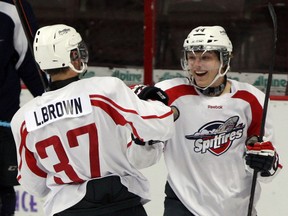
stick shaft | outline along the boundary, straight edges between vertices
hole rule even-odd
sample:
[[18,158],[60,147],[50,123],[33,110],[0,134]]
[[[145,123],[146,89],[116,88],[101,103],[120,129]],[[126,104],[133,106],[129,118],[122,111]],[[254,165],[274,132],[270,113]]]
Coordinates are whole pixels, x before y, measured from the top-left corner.
[[[263,106],[262,120],[261,125],[259,138],[261,139],[258,141],[263,141],[263,137],[265,132],[265,126],[267,113],[268,105],[270,94],[270,90],[272,81],[273,73],[275,62],[276,49],[277,37],[277,17],[273,6],[269,1],[268,8],[273,22],[274,38],[273,48],[272,55],[272,59],[269,70],[268,79],[266,89],[265,98]],[[258,171],[254,170],[253,175],[251,188],[249,204],[248,209],[248,216],[251,216],[252,214],[254,198],[257,180]]]
[[273,6],[270,2],[268,5],[268,8],[273,22],[274,38],[273,45],[272,58],[269,70],[268,79],[266,89],[265,99],[263,107],[262,120],[261,128],[259,137],[261,138],[262,140],[265,132],[265,126],[267,113],[268,105],[270,94],[270,90],[272,81],[273,73],[275,62],[276,49],[277,37],[277,19],[275,11]]
[[[33,47],[34,35],[31,27],[29,23],[29,20],[24,9],[22,2],[22,0],[13,0],[14,3],[18,14],[27,39],[29,48],[33,56]],[[35,65],[37,69],[39,75],[43,86],[46,91],[47,87],[42,74],[43,73],[36,62],[35,61]]]

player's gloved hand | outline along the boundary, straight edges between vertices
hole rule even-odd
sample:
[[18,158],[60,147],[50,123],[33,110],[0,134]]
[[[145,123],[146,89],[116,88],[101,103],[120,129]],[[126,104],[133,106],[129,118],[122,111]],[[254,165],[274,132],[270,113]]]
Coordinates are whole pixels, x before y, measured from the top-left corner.
[[131,133],[131,137],[135,144],[144,146],[147,142],[148,145],[153,145],[153,144],[161,142],[162,141],[156,141],[152,140],[145,142],[142,141],[138,138],[134,137],[133,133],[132,135]]
[[130,87],[139,98],[143,100],[148,100],[148,99],[161,101],[163,103],[166,105],[168,105],[169,98],[167,94],[162,90],[161,89],[154,86],[139,85],[135,85]]
[[274,147],[270,141],[260,142],[259,141],[259,137],[255,136],[252,136],[246,140],[246,154],[245,158],[246,160],[246,164],[251,168],[261,173],[262,176],[270,176],[269,172],[272,168],[275,162],[277,153],[276,152]]

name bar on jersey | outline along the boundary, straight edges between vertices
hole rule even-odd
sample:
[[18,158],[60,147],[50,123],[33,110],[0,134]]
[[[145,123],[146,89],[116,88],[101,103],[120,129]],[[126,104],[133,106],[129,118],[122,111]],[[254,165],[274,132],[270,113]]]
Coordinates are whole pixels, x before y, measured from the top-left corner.
[[57,121],[61,119],[68,118],[79,117],[88,114],[92,112],[92,107],[90,101],[89,95],[81,95],[74,97],[70,98],[66,98],[62,100],[53,101],[50,103],[36,108],[25,113],[25,120],[28,133],[29,132],[40,128],[53,122]]

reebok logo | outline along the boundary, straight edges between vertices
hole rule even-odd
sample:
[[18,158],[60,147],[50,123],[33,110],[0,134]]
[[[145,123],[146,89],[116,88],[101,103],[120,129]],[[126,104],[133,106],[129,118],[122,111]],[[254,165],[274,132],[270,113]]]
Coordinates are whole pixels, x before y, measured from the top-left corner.
[[208,109],[223,109],[223,106],[221,105],[219,106],[215,105],[211,106],[213,105],[208,105]]

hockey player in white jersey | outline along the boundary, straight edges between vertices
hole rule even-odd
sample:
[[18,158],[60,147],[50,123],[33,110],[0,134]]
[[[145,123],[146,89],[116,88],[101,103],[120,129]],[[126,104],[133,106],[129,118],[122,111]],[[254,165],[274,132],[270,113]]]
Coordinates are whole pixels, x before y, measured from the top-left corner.
[[[44,211],[46,216],[73,216],[106,215],[129,216],[133,215],[142,216],[147,215],[143,206],[149,199],[149,184],[147,180],[130,162],[129,157],[133,157],[132,149],[137,145],[132,141],[132,137],[142,142],[153,140],[163,141],[171,138],[175,129],[172,109],[161,102],[140,100],[120,79],[111,77],[96,77],[79,80],[78,75],[86,71],[88,59],[88,51],[80,35],[73,27],[60,24],[40,28],[36,34],[33,46],[35,58],[41,69],[49,75],[51,80],[49,91],[25,104],[14,116],[11,124],[17,148],[19,168],[17,179],[26,191],[37,196],[45,198]],[[148,153],[143,160],[156,161],[153,154],[147,157]],[[160,89],[154,88],[155,93],[162,93]],[[155,148],[159,148],[156,143]]]
[[[164,156],[168,174],[165,190],[164,216],[247,216],[252,181],[253,169],[257,169],[259,176],[259,181],[270,181],[281,168],[274,145],[274,136],[269,109],[266,120],[264,142],[260,143],[253,137],[260,134],[261,121],[265,94],[249,84],[228,79],[226,74],[229,70],[232,51],[232,45],[224,29],[219,26],[201,26],[192,30],[184,42],[184,54],[182,64],[184,70],[188,72],[188,78],[177,78],[163,81],[155,84],[169,95],[169,105],[179,107],[180,115],[176,122],[176,134],[165,143]],[[253,204],[256,205],[260,195],[260,186],[258,181]],[[252,216],[257,214],[254,206]]]

